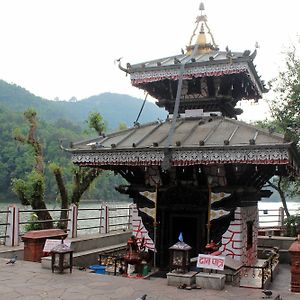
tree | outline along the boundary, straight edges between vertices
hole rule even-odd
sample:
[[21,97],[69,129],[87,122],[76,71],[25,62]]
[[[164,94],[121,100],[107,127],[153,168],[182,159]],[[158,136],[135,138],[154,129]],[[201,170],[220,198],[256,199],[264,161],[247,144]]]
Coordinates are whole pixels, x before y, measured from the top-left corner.
[[93,129],[97,132],[99,136],[102,135],[102,134],[106,128],[105,123],[104,125],[103,117],[97,112],[91,112],[89,115],[88,120],[88,124],[89,128]]
[[[274,100],[269,102],[270,107],[273,119],[272,125],[285,135],[286,139],[293,141],[299,146],[300,134],[300,59],[297,53],[297,49],[294,45],[286,52],[285,59],[285,68],[279,72],[278,76],[271,82],[273,86],[272,90],[275,96]],[[300,195],[300,179],[294,181],[294,177],[292,174],[290,178],[285,178],[279,177],[275,184],[270,182],[269,184],[278,191],[286,214],[288,217],[290,215],[288,211],[286,200],[287,195],[291,196]]]
[[67,220],[67,210],[70,204],[74,204],[78,205],[83,194],[90,186],[92,182],[96,179],[101,172],[101,169],[91,168],[86,168],[74,167],[73,172],[73,183],[71,189],[71,193],[68,192],[63,176],[63,169],[56,164],[52,163],[48,166],[53,173],[56,181],[60,196],[61,202],[60,227],[62,228],[66,228],[67,222],[63,220]]
[[[15,140],[19,141],[20,143],[29,145],[33,151],[33,153],[35,160],[35,164],[32,171],[28,174],[25,180],[21,179],[13,178],[12,181],[12,188],[20,200],[23,205],[31,205],[32,209],[38,210],[36,213],[39,220],[53,220],[47,208],[44,200],[45,190],[44,165],[44,161],[42,145],[36,137],[37,125],[36,113],[33,109],[29,109],[24,112],[24,116],[27,121],[30,125],[27,137],[22,134],[19,130],[15,130],[14,135]],[[44,229],[52,228],[54,223],[50,222],[41,223],[41,227]]]
[[[78,205],[83,194],[90,186],[94,180],[98,177],[102,170],[97,168],[81,167],[73,167],[73,182],[71,190],[71,193],[69,193],[66,187],[63,176],[63,169],[58,165],[53,163],[49,166],[54,175],[58,188],[61,200],[61,210],[62,208],[60,219],[63,220],[67,218],[67,211],[63,210],[68,208],[70,203]],[[98,113],[91,113],[88,121],[89,127],[95,129],[100,136],[104,131],[105,127],[102,116]],[[60,225],[64,229],[66,226],[66,222],[61,220]]]
[[300,136],[300,59],[297,55],[297,50],[294,46],[286,52],[285,61],[285,67],[272,82],[273,87],[272,89],[275,95],[274,101],[269,101],[272,115],[276,123],[276,126],[290,139],[298,143]]
[[126,123],[122,122],[121,121],[118,125],[118,130],[124,130],[128,128]]

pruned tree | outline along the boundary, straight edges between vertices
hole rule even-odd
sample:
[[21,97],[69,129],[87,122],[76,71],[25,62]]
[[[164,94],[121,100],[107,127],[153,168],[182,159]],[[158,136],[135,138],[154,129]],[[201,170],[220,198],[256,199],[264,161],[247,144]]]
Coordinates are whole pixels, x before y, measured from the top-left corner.
[[55,177],[60,196],[61,202],[60,227],[65,229],[67,224],[66,220],[68,215],[66,209],[68,209],[70,204],[74,204],[78,205],[82,196],[84,192],[88,190],[92,183],[100,174],[102,170],[94,168],[82,167],[74,167],[73,172],[73,181],[70,193],[67,190],[63,175],[63,169],[56,164],[52,162],[49,166]]
[[37,122],[36,113],[33,109],[29,109],[24,112],[24,116],[26,120],[29,124],[29,130],[27,136],[23,135],[19,130],[14,130],[14,139],[20,143],[29,145],[32,149],[34,154],[35,163],[33,169],[27,176],[25,180],[16,178],[12,179],[12,189],[18,197],[23,205],[31,205],[32,209],[38,210],[36,213],[39,220],[45,221],[50,220],[50,222],[45,222],[41,223],[41,228],[46,229],[53,227],[52,218],[47,208],[46,204],[44,200],[45,190],[44,165],[43,148],[41,143],[37,138]]
[[[62,209],[60,219],[61,219],[60,226],[65,229],[67,223],[63,220],[67,219],[67,211],[64,209],[67,209],[71,203],[74,204],[79,205],[80,200],[85,191],[89,188],[94,180],[101,174],[102,170],[97,168],[81,167],[73,167],[73,181],[70,193],[69,193],[64,181],[63,174],[63,169],[55,163],[50,164],[50,169],[53,173],[57,184],[61,200],[61,207]],[[103,134],[105,127],[102,116],[98,113],[90,113],[88,121],[89,127],[95,129],[99,135]]]

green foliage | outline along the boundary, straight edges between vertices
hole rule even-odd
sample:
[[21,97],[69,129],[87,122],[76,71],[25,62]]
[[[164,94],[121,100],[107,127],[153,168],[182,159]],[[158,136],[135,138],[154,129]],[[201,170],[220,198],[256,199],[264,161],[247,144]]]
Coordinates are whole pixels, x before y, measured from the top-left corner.
[[18,197],[21,201],[22,205],[30,205],[30,203],[28,199],[26,193],[27,195],[27,187],[26,182],[22,179],[13,178],[12,181],[12,190]]
[[300,214],[295,214],[297,215],[292,215],[288,217],[284,220],[284,224],[286,228],[286,236],[295,237],[300,233]]
[[53,162],[52,162],[50,163],[49,164],[49,170],[54,173],[58,172],[61,168],[58,166],[59,165]]
[[[14,134],[26,136],[28,130],[24,124],[24,118],[21,113],[12,112],[0,105],[0,201],[6,200],[17,201],[15,192],[19,197],[23,190],[23,198],[22,202],[27,205],[30,204],[24,199],[31,193],[24,188],[35,162],[33,150],[29,145],[20,143],[13,139]],[[77,141],[89,138],[87,137],[78,126],[74,125],[69,121],[61,120],[56,124],[50,124],[39,119],[38,136],[42,139],[45,162],[46,164],[44,181],[45,197],[47,201],[54,201],[59,200],[55,179],[53,175],[53,168],[60,166],[67,186],[67,190],[71,193],[72,188],[73,172],[74,166],[71,161],[70,154],[60,149],[61,140]],[[125,195],[121,195],[115,191],[114,187],[120,184],[124,184],[124,179],[120,176],[116,176],[111,172],[104,170],[100,177],[96,178],[89,190],[84,193],[83,199],[102,199],[103,201],[124,200],[128,199]],[[12,183],[12,178],[24,178],[22,179],[15,179]],[[61,126],[65,123],[66,127]]]
[[42,229],[41,223],[36,222],[38,221],[38,217],[35,213],[31,213],[30,219],[27,221],[31,222],[29,223],[24,226],[25,232],[31,231],[32,230],[38,230]]
[[273,86],[273,91],[275,94],[275,100],[270,103],[271,110],[276,124],[287,137],[295,142],[299,142],[300,116],[300,57],[297,56],[297,50],[295,46],[293,46],[285,53],[285,67],[272,82]]
[[106,126],[105,126],[103,118],[98,112],[91,112],[88,117],[88,124],[89,128],[94,129],[100,136],[104,131]]
[[[68,191],[72,190],[73,171],[74,167],[70,158],[70,154],[60,149],[61,141],[66,146],[68,141],[78,141],[88,139],[96,134],[88,134],[83,133],[86,118],[91,110],[100,111],[104,119],[108,119],[111,128],[116,128],[120,122],[131,125],[143,101],[124,95],[111,94],[109,93],[91,97],[82,101],[69,103],[65,101],[54,102],[37,97],[24,89],[14,84],[9,84],[4,81],[0,80],[0,201],[6,200],[17,201],[16,193],[22,193],[24,204],[26,198],[31,192],[24,187],[35,164],[34,152],[30,145],[16,141],[15,136],[27,138],[28,128],[25,124],[23,113],[26,109],[26,116],[31,117],[35,110],[39,118],[38,123],[37,135],[41,140],[46,168],[45,169],[44,185],[39,185],[45,192],[45,199],[50,202],[59,199],[54,176],[48,165],[54,162],[61,167]],[[123,178],[108,171],[103,171],[100,177],[96,178],[89,190],[84,193],[83,198],[107,201],[129,199],[115,191],[114,187],[125,183]],[[149,121],[158,117],[163,118],[166,114],[151,102],[147,109],[147,103],[143,113],[144,119]],[[128,114],[124,114],[125,107]],[[13,180],[11,178],[23,178]],[[118,104],[119,110],[115,109]]]
[[118,130],[124,130],[128,128],[126,124],[127,123],[121,122],[120,122],[118,126]]
[[[293,141],[299,147],[298,143],[300,140],[300,58],[297,54],[297,49],[293,45],[285,54],[285,67],[281,70],[276,78],[272,82],[272,91],[275,96],[273,101],[269,101],[269,105],[273,116],[273,120],[268,122],[267,121],[262,124],[265,128],[274,129],[278,132],[284,134],[286,140]],[[289,197],[294,197],[300,194],[300,181],[299,176],[296,180],[292,174],[289,178],[281,178],[280,181],[281,200],[285,206],[285,202],[284,198]],[[293,221],[292,217],[287,220]],[[287,207],[285,207],[285,211],[287,212]]]
[[27,120],[29,120],[37,116],[35,115],[37,114],[35,110],[36,109],[29,107],[31,108],[29,108],[24,111],[24,115]]
[[45,191],[45,186],[44,177],[40,174],[34,170],[28,174],[25,179],[26,180],[14,178],[12,180],[12,190],[18,197],[21,201],[22,205],[30,205],[34,202],[36,198],[44,195]]

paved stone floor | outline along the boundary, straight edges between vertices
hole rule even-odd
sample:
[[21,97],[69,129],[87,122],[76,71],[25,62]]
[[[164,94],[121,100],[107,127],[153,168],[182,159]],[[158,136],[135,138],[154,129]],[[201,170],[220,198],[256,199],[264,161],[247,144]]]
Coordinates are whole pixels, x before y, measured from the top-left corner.
[[[46,299],[98,300],[134,300],[147,293],[147,300],[195,299],[212,300],[263,299],[262,291],[257,289],[239,288],[226,285],[224,290],[220,291],[200,289],[201,290],[183,290],[175,287],[167,286],[167,280],[160,278],[153,278],[148,280],[140,279],[130,279],[117,276],[101,275],[93,274],[88,271],[80,271],[76,269],[70,275],[66,270],[64,274],[52,274],[50,270],[42,269],[40,264],[31,262],[21,261],[17,261],[15,265],[6,265],[6,259],[0,258],[0,299],[6,300],[11,299],[35,300]],[[290,280],[289,266],[281,265],[280,271],[271,287],[274,297],[268,298],[273,300],[276,295],[280,294],[284,300],[300,300],[300,294],[293,293],[289,292]]]

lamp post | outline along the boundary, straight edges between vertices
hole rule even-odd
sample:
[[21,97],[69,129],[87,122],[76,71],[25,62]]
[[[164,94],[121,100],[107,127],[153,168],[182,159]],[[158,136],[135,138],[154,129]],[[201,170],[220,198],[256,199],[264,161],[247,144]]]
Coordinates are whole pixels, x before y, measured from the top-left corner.
[[192,248],[192,247],[182,241],[178,241],[178,242],[169,248],[170,252],[170,268],[174,269],[176,273],[185,273],[189,271],[190,267],[190,252]]
[[72,273],[73,261],[73,251],[71,248],[64,244],[63,240],[62,238],[61,244],[59,244],[51,250],[51,266],[52,272],[53,274],[55,269],[58,269],[59,273],[63,273],[64,269],[68,268],[70,269],[70,273]]
[[211,243],[210,242],[210,231],[211,223],[210,225],[211,211],[211,185],[213,180],[214,179],[210,176],[207,177],[208,189],[208,206],[207,223],[207,244]]

